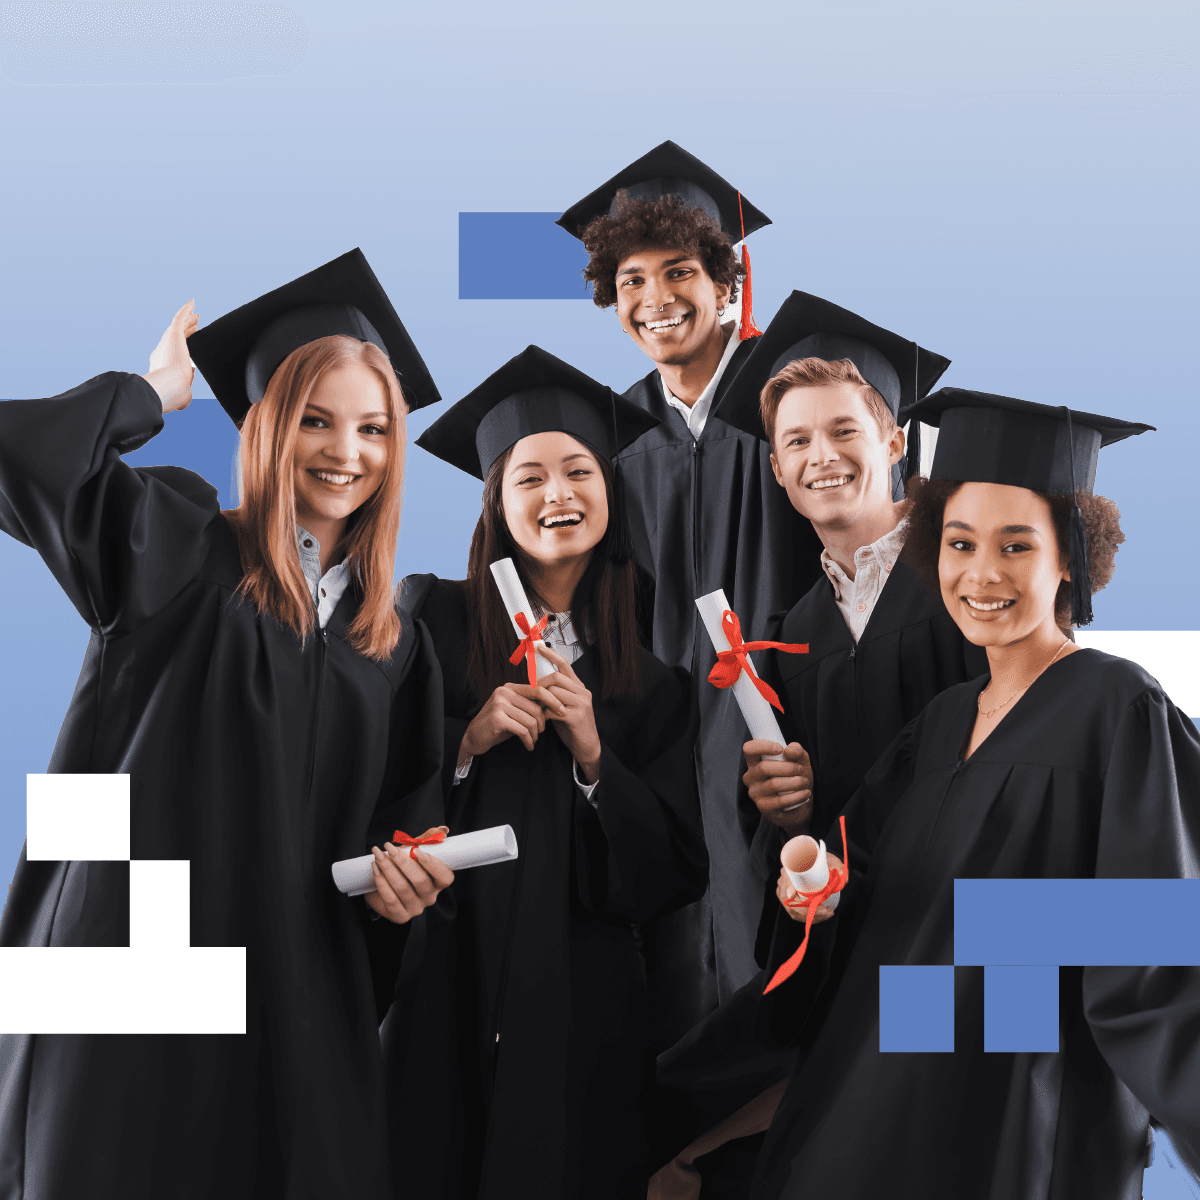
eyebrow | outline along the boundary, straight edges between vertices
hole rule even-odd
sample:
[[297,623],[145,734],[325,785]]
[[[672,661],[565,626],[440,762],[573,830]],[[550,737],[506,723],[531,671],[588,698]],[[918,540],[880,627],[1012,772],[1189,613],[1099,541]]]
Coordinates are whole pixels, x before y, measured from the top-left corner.
[[[306,407],[304,415],[315,414],[327,417],[334,416],[331,412],[316,404],[310,403]],[[390,414],[383,411],[376,411],[359,416],[356,420],[363,421],[377,419],[381,418],[385,419],[389,418]]]
[[[827,422],[827,425],[838,425],[846,423],[854,423],[861,424],[860,419],[852,415],[838,416]],[[779,436],[784,437],[798,433],[807,433],[809,427],[805,426],[793,426],[784,429]]]
[[[583,452],[576,452],[563,458],[561,462],[565,464],[576,459],[590,459],[591,456]],[[520,471],[532,468],[540,468],[544,465],[539,462],[526,462],[512,468],[513,471]]]
[[[660,264],[663,267],[670,267],[690,260],[693,256],[685,255],[670,260],[666,260]],[[636,264],[618,272],[618,276],[638,273],[644,269]]]
[[[1015,524],[1004,526],[998,531],[1002,534],[1015,534],[1019,533],[1030,534],[1035,534],[1039,532],[1034,526]],[[962,521],[947,521],[944,525],[944,529],[956,528],[974,532],[973,527]]]

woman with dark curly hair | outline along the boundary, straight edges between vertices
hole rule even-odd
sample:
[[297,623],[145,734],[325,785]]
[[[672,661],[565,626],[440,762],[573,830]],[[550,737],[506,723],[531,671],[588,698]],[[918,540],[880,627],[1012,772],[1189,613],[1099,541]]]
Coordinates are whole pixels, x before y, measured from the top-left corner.
[[[954,964],[955,879],[1195,878],[1200,857],[1200,735],[1145,671],[1131,662],[1074,644],[1068,626],[1090,620],[1090,595],[1111,577],[1113,553],[1121,540],[1115,505],[1090,494],[1099,448],[1150,427],[997,396],[946,388],[913,407],[912,416],[941,429],[931,480],[918,487],[910,517],[912,561],[930,577],[966,638],[986,650],[991,674],[943,692],[896,737],[845,809],[854,876],[834,914],[820,908],[806,957],[766,1000],[763,1014],[776,1034],[800,1045],[797,1065],[767,1137],[751,1192],[755,1200],[832,1193],[854,1200],[878,1197],[1025,1200],[1055,1196],[1113,1200],[1139,1195],[1151,1120],[1168,1128],[1183,1159],[1200,1168],[1200,967],[1063,967],[1058,974],[1058,1041],[1056,1051],[991,1052],[985,1045],[983,971],[959,966],[953,976],[953,1052],[893,1054],[880,1045],[880,968]],[[769,972],[792,962],[806,910],[781,874],[779,919]]]
[[[758,627],[771,612],[789,608],[819,577],[820,542],[774,481],[766,445],[713,415],[712,410],[745,361],[758,332],[749,316],[747,260],[740,262],[732,246],[770,221],[714,171],[672,142],[664,142],[565,212],[559,224],[583,241],[591,256],[585,273],[599,308],[616,307],[621,327],[654,364],[654,370],[622,395],[660,423],[621,452],[618,469],[627,498],[635,560],[646,588],[640,607],[653,654],[703,680],[716,659],[698,616],[694,599],[722,587],[748,630]],[[712,887],[702,901],[643,932],[651,988],[653,1036],[659,1050],[673,1043],[755,974],[753,947],[766,881],[752,867],[747,844],[758,814],[739,812],[735,801],[743,724],[729,691],[700,687],[701,731],[695,761],[712,864]],[[722,316],[743,292],[742,328]]]

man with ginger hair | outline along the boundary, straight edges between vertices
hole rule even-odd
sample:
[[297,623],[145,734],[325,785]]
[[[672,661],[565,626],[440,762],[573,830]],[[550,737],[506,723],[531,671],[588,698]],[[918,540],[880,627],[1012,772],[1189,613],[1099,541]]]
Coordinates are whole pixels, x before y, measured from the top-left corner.
[[[623,451],[618,460],[638,567],[648,585],[641,607],[649,646],[660,659],[690,670],[698,692],[702,720],[695,765],[711,867],[705,898],[642,929],[651,1003],[652,1042],[658,1050],[670,1046],[754,974],[753,946],[765,884],[749,854],[759,817],[750,803],[737,804],[743,724],[732,695],[706,682],[716,656],[695,607],[695,598],[722,588],[750,640],[770,613],[792,605],[819,577],[820,543],[774,482],[767,449],[756,435],[733,428],[711,413],[748,357],[757,333],[749,309],[748,258],[735,255],[732,244],[770,221],[709,167],[671,142],[666,141],[564,213],[558,224],[583,241],[591,256],[586,271],[597,307],[615,307],[622,329],[651,360],[655,368],[623,395],[661,423]],[[741,325],[721,319],[741,288],[743,307]]]

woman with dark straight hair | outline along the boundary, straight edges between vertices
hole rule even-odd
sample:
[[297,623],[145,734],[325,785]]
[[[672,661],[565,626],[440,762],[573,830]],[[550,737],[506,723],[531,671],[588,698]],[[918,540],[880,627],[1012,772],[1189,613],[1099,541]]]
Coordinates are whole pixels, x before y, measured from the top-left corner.
[[[397,960],[408,925],[454,877],[437,862],[375,850],[377,890],[363,904],[336,891],[330,864],[441,823],[441,689],[428,635],[417,621],[401,623],[390,600],[403,471],[405,412],[438,398],[429,375],[363,256],[356,251],[226,316],[199,334],[191,303],[177,313],[142,376],[111,371],[53,399],[0,403],[0,528],[39,552],[92,630],[87,656],[49,768],[52,772],[129,774],[132,859],[190,861],[190,945],[245,948],[245,1033],[0,1036],[0,1195],[48,1199],[308,1200],[385,1194],[388,1177],[376,992],[391,994],[385,963]],[[112,947],[130,943],[130,872],[125,862],[32,862],[22,853],[0,927],[3,946]],[[239,508],[221,513],[213,487],[175,467],[131,468],[120,458],[161,431],[164,413],[189,406],[193,356],[241,433]],[[87,1010],[89,980],[81,977],[74,1003]]]
[[[648,1046],[645,986],[634,925],[696,900],[705,890],[708,869],[691,758],[698,721],[688,672],[664,665],[638,644],[633,569],[610,459],[653,421],[600,385],[537,347],[527,348],[446,413],[418,441],[433,453],[485,482],[483,504],[463,583],[412,575],[401,586],[402,620],[416,614],[428,625],[445,678],[447,821],[455,833],[502,824],[515,828],[519,860],[463,875],[429,916],[423,959],[405,963],[395,1005],[384,1025],[396,1194],[443,1200],[482,1197],[645,1197],[647,1181],[644,1093],[653,1065]],[[490,567],[510,557],[529,601],[529,634],[520,646]],[[555,668],[535,681],[535,653]]]

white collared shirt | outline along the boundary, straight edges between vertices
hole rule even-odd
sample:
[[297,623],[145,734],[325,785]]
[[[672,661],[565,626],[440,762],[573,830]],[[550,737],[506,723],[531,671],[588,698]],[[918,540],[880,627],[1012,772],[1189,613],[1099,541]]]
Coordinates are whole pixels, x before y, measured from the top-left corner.
[[672,394],[664,378],[662,382],[666,402],[682,416],[693,438],[698,439],[703,431],[712,405],[714,395],[727,366],[740,341],[739,331],[736,323],[731,323],[732,329],[725,346],[723,355],[714,374],[694,404],[690,407]]
[[[544,644],[571,663],[577,660],[587,648],[587,644],[576,632],[569,613],[550,613],[548,617],[547,625],[543,635]],[[592,798],[599,781],[588,785],[580,778],[577,763],[573,763],[573,773],[574,781],[584,795],[594,806],[597,802]],[[474,760],[472,755],[456,767],[454,782],[455,786],[466,778]]]
[[822,552],[820,562],[833,586],[836,602],[856,643],[863,633],[881,593],[904,545],[908,531],[907,520],[902,520],[894,529],[870,545],[859,548],[854,555],[855,576],[852,581],[826,550]]
[[296,531],[301,567],[317,610],[319,627],[324,629],[350,582],[350,574],[345,560],[332,567],[322,576],[320,568],[320,545],[317,539],[297,524]]

